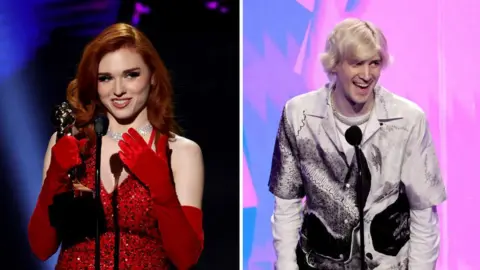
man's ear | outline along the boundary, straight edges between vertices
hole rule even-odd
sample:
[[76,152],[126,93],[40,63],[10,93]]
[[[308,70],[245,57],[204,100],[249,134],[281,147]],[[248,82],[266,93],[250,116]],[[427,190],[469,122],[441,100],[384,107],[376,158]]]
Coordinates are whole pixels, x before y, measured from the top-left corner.
[[337,73],[338,68],[340,64],[341,63],[338,63],[332,68],[331,73]]

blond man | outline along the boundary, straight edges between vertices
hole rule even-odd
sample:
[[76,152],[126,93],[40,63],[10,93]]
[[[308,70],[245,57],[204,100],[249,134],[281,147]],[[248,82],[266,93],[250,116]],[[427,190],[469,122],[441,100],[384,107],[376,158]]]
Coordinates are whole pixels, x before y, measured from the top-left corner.
[[378,84],[381,73],[390,61],[386,38],[381,30],[372,23],[357,19],[346,19],[338,24],[329,36],[321,61],[330,81],[325,87],[293,98],[286,103],[282,115],[274,149],[269,187],[275,198],[272,228],[277,259],[275,266],[277,270],[314,269],[360,269],[361,261],[359,245],[359,212],[357,206],[357,163],[353,147],[345,140],[345,131],[352,126],[357,126],[362,130],[363,138],[360,145],[363,155],[362,159],[368,171],[366,179],[362,184],[366,195],[363,200],[365,247],[365,258],[367,269],[398,269],[421,270],[434,269],[439,251],[439,228],[435,206],[447,199],[426,117],[422,109],[411,101],[394,94]]

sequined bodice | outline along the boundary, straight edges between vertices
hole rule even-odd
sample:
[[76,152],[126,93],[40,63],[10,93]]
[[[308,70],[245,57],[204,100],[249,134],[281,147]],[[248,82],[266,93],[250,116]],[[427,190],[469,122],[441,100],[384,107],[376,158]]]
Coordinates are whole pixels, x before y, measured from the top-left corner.
[[[113,269],[114,263],[115,237],[115,228],[118,227],[120,232],[119,251],[119,269],[168,269],[167,257],[163,249],[157,223],[153,213],[153,205],[147,188],[138,180],[130,176],[110,195],[102,186],[101,193],[101,198],[106,218],[107,232],[101,236],[101,269]],[[66,249],[62,247],[56,269],[94,269],[95,239],[86,240]],[[86,162],[86,176],[81,183],[94,191],[95,181],[95,155],[93,154]],[[94,154],[95,149],[91,149]]]

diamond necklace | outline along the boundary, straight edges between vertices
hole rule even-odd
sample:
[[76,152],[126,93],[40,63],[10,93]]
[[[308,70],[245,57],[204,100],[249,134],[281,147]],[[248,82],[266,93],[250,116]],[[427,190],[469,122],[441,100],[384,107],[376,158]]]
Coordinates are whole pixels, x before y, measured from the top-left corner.
[[[144,126],[137,129],[135,129],[141,136],[145,136],[149,134],[153,129],[152,125],[149,123]],[[106,135],[115,141],[118,142],[122,139],[122,134],[123,136],[124,132],[114,132],[110,130],[112,129],[108,129]]]

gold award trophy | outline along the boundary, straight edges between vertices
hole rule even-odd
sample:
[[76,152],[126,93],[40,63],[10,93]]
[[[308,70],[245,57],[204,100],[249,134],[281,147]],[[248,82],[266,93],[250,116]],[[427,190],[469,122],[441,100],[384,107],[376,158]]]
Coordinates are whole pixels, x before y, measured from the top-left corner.
[[[75,118],[72,110],[67,102],[64,102],[59,105],[55,106],[52,112],[51,120],[56,129],[57,134],[56,139],[57,141],[64,136],[73,136],[73,130],[75,123]],[[68,176],[74,185],[79,183],[78,178],[77,180],[78,174],[78,168],[73,168],[69,171]]]
[[[55,195],[53,200],[53,204],[49,206],[49,213],[51,225],[56,228],[63,241],[64,245],[74,244],[79,241],[95,236],[96,220],[96,212],[103,216],[97,209],[93,191],[80,183],[79,179],[85,176],[85,165],[82,161],[82,165],[72,168],[68,173],[69,180],[72,182],[73,189],[69,191]],[[57,131],[57,141],[64,136],[73,136],[74,131],[75,119],[73,112],[70,106],[66,101],[59,105],[55,106],[52,112],[51,120]],[[101,223],[104,223],[102,218]]]

